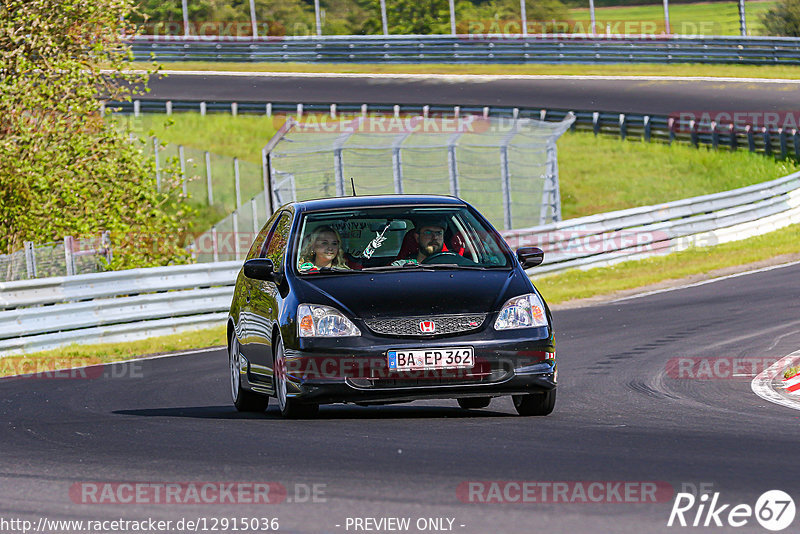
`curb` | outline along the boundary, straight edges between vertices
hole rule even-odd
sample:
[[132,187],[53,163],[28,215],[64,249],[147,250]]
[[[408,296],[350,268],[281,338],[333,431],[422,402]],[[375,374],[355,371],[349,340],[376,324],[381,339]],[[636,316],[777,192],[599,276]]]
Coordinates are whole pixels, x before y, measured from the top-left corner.
[[782,358],[755,377],[751,383],[751,388],[754,393],[767,401],[800,411],[800,396],[797,392],[791,393],[786,391],[783,374],[786,369],[800,363],[800,349]]

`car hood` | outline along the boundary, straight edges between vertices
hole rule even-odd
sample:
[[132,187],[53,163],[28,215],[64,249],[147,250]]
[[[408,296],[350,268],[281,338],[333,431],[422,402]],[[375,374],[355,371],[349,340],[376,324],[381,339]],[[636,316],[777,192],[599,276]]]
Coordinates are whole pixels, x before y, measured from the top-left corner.
[[325,304],[329,303],[356,318],[367,319],[396,316],[412,316],[438,314],[486,313],[499,310],[503,303],[511,297],[532,291],[530,281],[515,270],[454,270],[450,271],[428,271],[348,274],[299,279],[298,296],[302,302]]

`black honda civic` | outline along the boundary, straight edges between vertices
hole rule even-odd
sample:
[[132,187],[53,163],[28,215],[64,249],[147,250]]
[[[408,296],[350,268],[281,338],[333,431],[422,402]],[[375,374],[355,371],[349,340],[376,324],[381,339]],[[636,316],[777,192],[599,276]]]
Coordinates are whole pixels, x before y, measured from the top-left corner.
[[316,414],[321,404],[352,403],[363,405],[397,403],[425,399],[455,399],[464,410],[488,407],[492,397],[510,395],[519,415],[547,415],[555,408],[557,371],[554,336],[550,311],[524,270],[543,262],[540,248],[520,248],[514,255],[500,235],[476,209],[460,199],[443,196],[390,195],[323,199],[287,204],[278,209],[257,236],[238,275],[227,327],[231,387],[234,404],[239,411],[264,411],[273,395],[284,417],[308,417]]

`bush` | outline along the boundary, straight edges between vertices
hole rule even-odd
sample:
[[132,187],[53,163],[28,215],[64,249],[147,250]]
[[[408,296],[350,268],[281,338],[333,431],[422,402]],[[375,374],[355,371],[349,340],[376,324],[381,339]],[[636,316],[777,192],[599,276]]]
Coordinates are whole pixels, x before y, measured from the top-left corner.
[[762,21],[767,35],[800,37],[800,0],[782,0],[762,15]]
[[187,208],[178,192],[174,173],[164,172],[164,193],[156,192],[153,163],[143,155],[139,145],[129,142],[127,134],[103,119],[99,97],[119,100],[131,97],[130,84],[144,83],[146,76],[124,72],[130,55],[120,36],[132,30],[121,20],[130,10],[129,0],[5,0],[0,8],[0,214],[0,253],[22,249],[23,241],[49,242],[70,235],[77,237],[97,235],[104,230],[111,231],[115,267],[149,266],[187,261],[187,254],[182,245],[186,235]]

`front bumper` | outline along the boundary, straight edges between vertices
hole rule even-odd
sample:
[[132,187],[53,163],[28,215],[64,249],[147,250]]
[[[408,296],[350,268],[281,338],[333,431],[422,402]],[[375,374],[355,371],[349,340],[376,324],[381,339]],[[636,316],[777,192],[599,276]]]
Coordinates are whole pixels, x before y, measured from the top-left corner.
[[[361,404],[399,402],[427,399],[479,397],[536,393],[557,388],[557,366],[552,336],[533,340],[520,336],[519,330],[498,334],[499,339],[482,339],[478,336],[464,336],[435,339],[368,339],[330,340],[300,340],[298,348],[285,348],[288,396],[299,401],[320,404],[350,402]],[[387,354],[389,350],[467,347],[473,347],[476,364],[472,368],[397,372],[388,369]],[[544,328],[538,333],[547,335]]]

